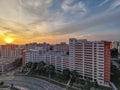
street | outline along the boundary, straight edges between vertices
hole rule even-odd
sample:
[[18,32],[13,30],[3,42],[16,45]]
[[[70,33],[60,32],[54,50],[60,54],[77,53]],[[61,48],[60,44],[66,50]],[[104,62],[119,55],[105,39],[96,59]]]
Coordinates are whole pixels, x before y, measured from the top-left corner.
[[27,88],[26,90],[64,90],[64,89],[60,87],[50,83],[46,81],[35,78],[29,77],[14,76],[2,76],[0,79],[1,80],[2,80],[7,84],[11,84],[12,83],[16,86]]

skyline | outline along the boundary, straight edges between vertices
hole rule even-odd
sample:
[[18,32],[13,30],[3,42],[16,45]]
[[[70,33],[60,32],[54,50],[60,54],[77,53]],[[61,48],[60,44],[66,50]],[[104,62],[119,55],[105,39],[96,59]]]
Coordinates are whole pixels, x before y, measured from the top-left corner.
[[33,42],[40,42],[57,43],[61,41],[66,42],[67,42],[69,38],[73,37],[74,38],[79,38],[83,39],[84,38],[90,40],[120,40],[120,17],[119,19],[120,13],[120,0],[70,0],[0,0],[0,7],[1,5],[0,12],[0,37],[1,39],[0,44],[4,44],[4,38],[9,37],[14,38],[14,42],[12,43],[19,44]]

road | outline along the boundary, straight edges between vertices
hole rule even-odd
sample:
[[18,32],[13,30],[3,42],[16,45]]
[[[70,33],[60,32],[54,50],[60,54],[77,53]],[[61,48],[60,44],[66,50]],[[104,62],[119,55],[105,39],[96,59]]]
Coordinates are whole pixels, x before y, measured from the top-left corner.
[[13,83],[14,85],[22,87],[27,88],[26,90],[66,90],[60,87],[55,85],[43,80],[35,78],[30,77],[16,76],[2,76],[0,79],[1,80],[3,80],[6,84],[10,84]]

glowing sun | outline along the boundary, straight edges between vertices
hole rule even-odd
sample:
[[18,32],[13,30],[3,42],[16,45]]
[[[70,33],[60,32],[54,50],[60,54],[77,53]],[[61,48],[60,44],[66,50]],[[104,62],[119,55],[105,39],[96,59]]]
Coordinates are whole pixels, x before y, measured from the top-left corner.
[[13,42],[13,38],[6,38],[5,41],[7,43],[12,43]]

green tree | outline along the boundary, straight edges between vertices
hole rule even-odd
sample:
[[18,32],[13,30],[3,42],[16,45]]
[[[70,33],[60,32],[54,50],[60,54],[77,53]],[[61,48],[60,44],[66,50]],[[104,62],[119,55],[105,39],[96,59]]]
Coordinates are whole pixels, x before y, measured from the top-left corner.
[[118,49],[114,48],[112,49],[111,50],[111,57],[114,58],[118,58]]
[[99,86],[96,80],[94,83],[94,88],[98,88]]
[[113,74],[117,72],[118,72],[118,70],[116,66],[111,64],[111,73],[113,73]]
[[62,81],[66,79],[65,78],[63,74],[61,73],[56,72],[58,73],[56,73],[57,79],[58,81]]
[[32,64],[31,70],[34,71],[36,71],[37,67],[37,64],[39,63],[35,62]]
[[49,78],[51,78],[51,76],[54,72],[55,74],[55,67],[52,65],[48,65],[46,68],[46,72],[49,73]]
[[45,69],[45,63],[43,61],[39,61],[41,62],[38,62],[37,66],[37,70],[39,73],[43,73]]
[[22,64],[22,58],[17,58],[19,59],[15,59],[14,63],[13,61],[13,65],[16,69],[16,67],[20,67]]
[[78,81],[79,77],[79,73],[75,70],[74,70],[72,71],[71,72],[71,83]]
[[65,69],[63,70],[63,74],[65,78],[65,79],[69,79],[70,77],[70,70],[69,69]]
[[12,83],[10,88],[13,89],[14,88],[14,84]]
[[27,68],[31,68],[33,63],[32,62],[28,62],[26,65]]
[[4,82],[2,80],[0,83],[0,86],[3,86],[4,84]]
[[83,88],[83,90],[90,90],[91,86],[90,88],[90,84],[87,80]]

